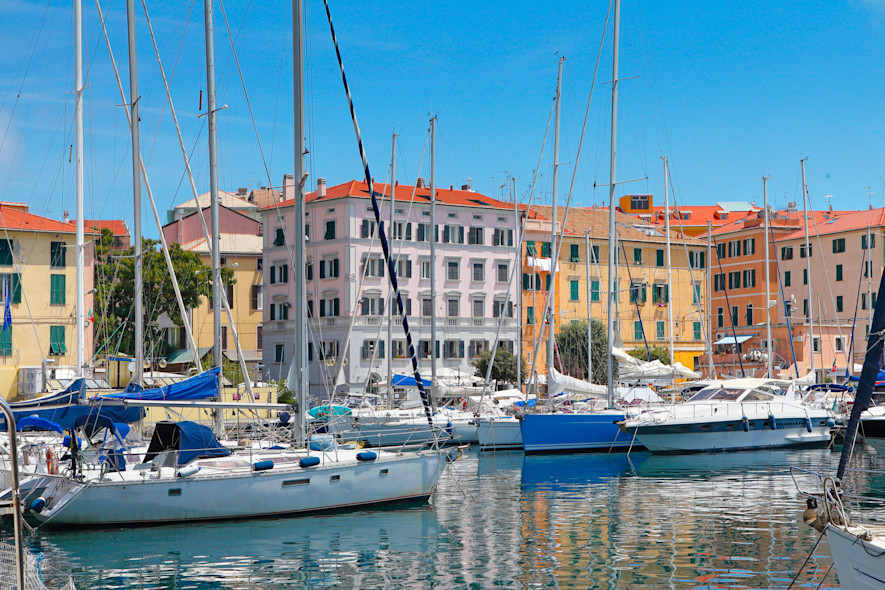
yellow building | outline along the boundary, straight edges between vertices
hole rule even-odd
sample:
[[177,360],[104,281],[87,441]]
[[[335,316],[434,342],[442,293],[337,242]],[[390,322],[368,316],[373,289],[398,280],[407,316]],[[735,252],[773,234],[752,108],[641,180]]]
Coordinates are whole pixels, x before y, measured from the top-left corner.
[[[11,327],[0,332],[0,396],[8,399],[32,396],[42,390],[42,376],[65,378],[75,375],[77,358],[76,341],[76,241],[74,225],[31,214],[26,203],[0,203],[0,307],[6,317],[6,295],[8,291],[10,303],[8,315],[11,319]],[[93,231],[86,232],[84,264],[85,316],[92,308],[94,267]],[[90,361],[93,350],[93,324],[87,319],[85,323],[85,360]]]
[[[671,237],[671,282],[667,280],[666,255],[666,238],[660,228],[624,214],[616,213],[619,239],[618,268],[617,332],[626,350],[669,345],[668,310],[672,306],[674,325],[674,359],[693,369],[694,358],[705,351],[704,319],[707,306],[707,260],[706,243],[693,238]],[[570,208],[555,275],[555,332],[566,322],[586,320],[588,317],[607,322],[608,248],[609,214],[607,210],[594,208]],[[543,268],[549,268],[552,248],[542,244],[551,242],[551,206],[535,206],[526,227],[526,247],[523,262],[523,349],[526,360],[530,365],[537,323],[542,318],[548,280]],[[546,372],[546,344],[539,347],[538,372]],[[539,269],[541,289],[536,292],[530,288],[539,281],[526,277],[532,267]],[[565,208],[559,208],[556,216],[563,220]],[[528,259],[532,252],[536,253],[534,260]],[[589,273],[587,252],[590,248]],[[590,283],[588,307],[588,278]]]

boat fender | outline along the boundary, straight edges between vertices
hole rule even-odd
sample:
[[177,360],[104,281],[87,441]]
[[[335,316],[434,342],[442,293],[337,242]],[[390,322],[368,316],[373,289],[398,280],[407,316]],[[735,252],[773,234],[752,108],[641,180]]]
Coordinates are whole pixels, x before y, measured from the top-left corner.
[[810,417],[806,417],[805,420],[805,425],[806,429],[810,434],[813,430],[812,426],[812,422]]
[[835,427],[836,423],[834,419],[832,418],[828,418],[826,422],[827,427],[831,428]]
[[450,436],[453,435],[453,430],[452,423],[450,420],[447,422],[446,431]]
[[358,453],[356,457],[358,461],[372,461],[377,459],[377,453],[370,451],[362,451]]
[[[64,435],[62,445],[64,448],[71,448],[71,438],[69,435]],[[82,448],[82,439],[79,437],[77,437],[77,448]]]
[[47,472],[52,475],[56,475],[58,472],[58,459],[55,452],[53,448],[49,447],[46,452],[46,464]]
[[271,460],[263,460],[253,463],[252,467],[255,472],[273,469],[275,463]]
[[307,457],[300,459],[299,463],[300,467],[305,468],[314,466],[319,465],[321,459],[317,456],[310,456],[312,457]]
[[181,478],[189,477],[195,474],[200,471],[200,467],[196,465],[189,465],[179,469],[177,476]]
[[750,428],[749,419],[745,416],[743,416],[742,421],[743,429],[745,432],[749,432]]
[[46,499],[43,497],[38,497],[29,505],[29,509],[31,512],[38,513],[42,512],[46,504]]
[[773,431],[777,429],[777,425],[775,417],[772,413],[769,416],[770,427]]

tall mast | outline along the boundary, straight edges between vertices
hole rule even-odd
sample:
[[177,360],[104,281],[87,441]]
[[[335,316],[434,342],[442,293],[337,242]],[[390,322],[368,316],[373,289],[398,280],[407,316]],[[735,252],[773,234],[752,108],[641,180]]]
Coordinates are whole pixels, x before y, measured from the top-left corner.
[[144,337],[143,294],[141,208],[141,183],[139,131],[138,94],[134,0],[127,0],[127,19],[131,115],[132,171],[134,213],[133,228],[134,254],[134,355],[135,358],[133,382],[139,385],[143,384],[143,343]]
[[[517,319],[517,337],[516,341],[517,363],[517,388],[522,390],[522,316],[521,311],[522,305],[522,297],[521,292],[517,289],[518,295],[515,303],[516,311],[515,316]],[[521,226],[516,195],[516,183],[515,178],[511,178],[511,191],[514,207],[515,233],[514,231],[515,264],[519,264],[521,259],[521,241],[520,230]]]
[[[675,364],[674,347],[674,340],[675,334],[673,312],[673,307],[670,301],[670,287],[673,283],[672,278],[671,249],[670,222],[669,200],[668,161],[667,157],[662,157],[664,169],[665,211],[666,254],[667,276],[667,291],[668,299],[667,303],[668,315],[669,350],[671,365]],[[692,290],[694,289],[694,285],[692,285]]]
[[591,307],[591,293],[590,254],[591,250],[589,236],[589,230],[585,230],[585,263],[586,285],[586,300],[587,322],[587,342],[588,350],[587,381],[592,384],[592,330]]
[[[708,364],[709,378],[711,379],[715,378],[715,372],[712,353],[712,299],[713,287],[712,242],[712,228],[711,221],[707,220],[707,258],[708,262],[707,283],[707,291],[708,295],[706,299],[709,303],[707,313],[707,317],[709,321],[708,328],[706,331],[706,343]],[[703,314],[701,314],[701,322],[705,321]]]
[[437,380],[436,365],[437,360],[436,321],[436,249],[437,231],[436,226],[435,159],[435,137],[436,115],[430,118],[431,141],[430,174],[430,267],[431,329],[430,355],[431,361],[431,402],[433,402]]
[[764,305],[766,317],[766,341],[767,363],[767,375],[770,379],[773,375],[773,356],[772,343],[771,320],[770,313],[771,309],[770,278],[770,227],[768,203],[767,190],[767,184],[768,176],[763,176],[764,216],[764,226],[765,236],[764,240],[765,262],[764,270],[765,274],[765,300]]
[[810,260],[811,256],[811,252],[809,242],[808,223],[807,190],[805,171],[805,159],[800,160],[802,176],[803,204],[804,218],[804,240],[806,259],[807,287],[807,314],[806,318],[809,326],[810,344],[810,369],[812,373],[815,371],[814,350],[814,331],[813,312],[812,289],[812,277]]
[[76,356],[77,360],[76,377],[82,377],[85,363],[85,309],[84,218],[84,171],[83,148],[84,144],[83,129],[83,91],[82,68],[82,0],[74,0],[75,37],[75,116],[76,168],[76,318]]
[[609,218],[608,278],[609,282],[609,295],[607,303],[608,321],[607,335],[609,351],[607,361],[607,376],[608,404],[610,408],[614,403],[614,361],[611,350],[615,342],[615,301],[618,296],[617,289],[617,232],[615,208],[616,190],[615,178],[616,174],[617,118],[618,78],[619,23],[620,17],[620,0],[615,0],[613,24],[614,37],[613,48],[612,93],[611,126],[610,172]]
[[[867,231],[867,239],[866,266],[865,273],[867,277],[867,285],[868,321],[867,336],[869,339],[869,332],[872,328],[873,311],[872,294],[872,247],[870,226],[868,224]],[[849,363],[853,366],[853,361]]]
[[[220,369],[222,365],[221,318],[221,303],[222,291],[220,261],[220,232],[218,199],[217,126],[213,26],[213,0],[204,0],[205,40],[206,52],[207,84],[208,153],[209,165],[211,252],[213,312],[213,357],[215,367],[219,368],[218,380],[219,386],[219,396],[221,391],[222,374]],[[217,416],[221,416],[220,409]]]
[[[392,362],[394,357],[392,346],[392,325],[394,318],[394,310],[396,303],[396,295],[392,285],[389,288],[387,334],[387,372],[388,396],[392,400]],[[390,220],[389,229],[391,237],[394,238],[394,219],[396,176],[396,147],[397,135],[394,131],[392,137],[390,199]]]
[[549,275],[549,293],[548,297],[549,305],[547,310],[548,326],[548,341],[547,354],[548,376],[553,372],[555,358],[555,301],[556,285],[555,274],[558,261],[557,242],[557,200],[558,182],[559,148],[561,101],[562,73],[564,57],[560,57],[558,65],[558,71],[555,102],[554,150],[553,159],[552,198],[551,231],[551,261]]
[[308,397],[307,392],[307,373],[305,347],[305,341],[307,333],[306,320],[306,298],[300,295],[307,292],[305,280],[305,216],[304,189],[306,178],[304,167],[304,95],[303,72],[303,17],[301,0],[293,0],[293,77],[294,129],[294,163],[293,174],[294,178],[293,233],[293,247],[294,324],[296,332],[294,337],[293,356],[294,377],[293,384],[298,413],[294,434],[297,440],[305,436],[305,423]]

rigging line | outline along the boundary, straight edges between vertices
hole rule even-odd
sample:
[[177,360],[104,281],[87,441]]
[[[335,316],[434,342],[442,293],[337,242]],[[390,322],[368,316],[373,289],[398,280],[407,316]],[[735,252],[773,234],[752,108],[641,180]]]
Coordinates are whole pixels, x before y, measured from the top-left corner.
[[397,303],[403,322],[403,330],[406,337],[408,350],[411,357],[414,374],[424,406],[425,413],[429,426],[433,426],[431,415],[430,401],[420,376],[418,361],[402,299],[399,289],[395,270],[390,253],[377,199],[373,187],[373,182],[369,168],[366,154],[363,144],[352,97],[346,78],[342,57],[333,26],[328,0],[324,0],[324,4],[332,38],[335,49],[344,88],[348,101],[352,121],[362,162],[376,220],[379,227],[378,232],[381,239],[382,250],[388,267],[390,284],[397,296]]
[[[630,271],[630,265],[626,263],[628,259],[623,239],[621,242],[621,248],[624,255],[625,264],[624,265],[627,271],[628,279],[630,282],[630,297],[633,301],[636,311],[647,355],[646,361],[651,362],[652,360],[650,350],[645,332],[640,310],[638,292],[634,292],[632,274]],[[645,296],[645,282],[640,283],[643,290],[643,299]],[[673,363],[675,359],[671,359],[671,363]]]
[[[718,254],[718,243],[715,236],[711,236],[713,245],[717,246],[717,258],[720,274],[722,276],[723,283],[722,285],[724,294],[726,301],[726,305],[728,309],[730,322],[732,330],[732,334],[735,342],[735,346],[737,346],[736,323],[736,318],[728,296],[728,289],[724,286],[725,274],[722,268],[721,258]],[[742,377],[746,377],[741,355],[737,353],[738,360],[740,365]]]

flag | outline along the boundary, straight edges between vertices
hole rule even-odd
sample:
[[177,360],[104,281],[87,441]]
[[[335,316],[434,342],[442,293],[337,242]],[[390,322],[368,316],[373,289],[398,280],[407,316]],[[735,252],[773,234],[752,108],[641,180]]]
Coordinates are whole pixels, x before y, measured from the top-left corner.
[[95,319],[92,309],[91,307],[87,315],[86,320],[91,323],[94,323]]
[[835,358],[834,361],[830,375],[835,375],[837,372],[837,366]]
[[11,329],[12,320],[11,315],[10,294],[9,291],[9,282],[4,280],[4,294],[5,308],[3,321],[2,328],[2,332],[5,332],[9,329]]

